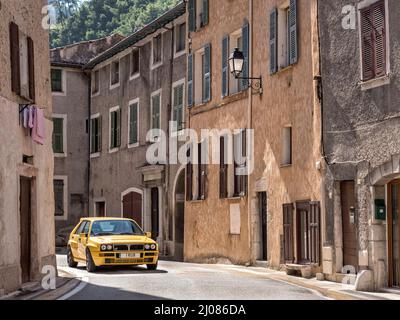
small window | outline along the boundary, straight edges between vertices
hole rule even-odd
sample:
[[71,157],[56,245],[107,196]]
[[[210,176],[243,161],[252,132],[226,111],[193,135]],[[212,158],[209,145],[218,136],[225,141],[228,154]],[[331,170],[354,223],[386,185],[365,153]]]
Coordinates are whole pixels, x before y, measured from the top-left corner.
[[120,147],[121,143],[121,109],[117,108],[110,110],[110,150],[116,149]]
[[91,149],[91,154],[101,153],[102,135],[101,124],[101,118],[102,117],[98,116],[97,117],[93,117],[91,120],[91,145],[90,143]]
[[63,92],[63,84],[62,86],[63,81],[62,76],[63,74],[62,69],[52,69],[51,72],[51,76],[52,92]]
[[138,118],[139,112],[139,105],[137,101],[129,106],[129,145],[131,146],[139,143],[139,132],[138,130],[139,128],[139,122],[138,124],[139,116]]
[[161,129],[161,95],[162,94],[158,93],[154,95],[153,94],[151,101],[151,129]]
[[184,129],[184,83],[177,85],[173,88],[173,108],[172,121],[174,122],[174,126],[173,131],[180,131]]
[[155,37],[154,37],[152,42],[153,50],[153,66],[162,62],[162,34],[160,34]]
[[119,61],[115,61],[111,63],[111,86],[115,86],[119,84],[120,78],[119,80],[120,74],[120,63]]
[[131,54],[131,68],[130,73],[131,77],[136,75],[139,74],[140,70],[140,53],[139,49],[134,49]]
[[54,180],[54,187],[55,207],[55,215],[56,217],[60,217],[64,216],[64,180]]
[[82,221],[84,222],[81,222],[75,233],[77,235],[81,234],[82,233],[85,226],[88,222],[86,221]]
[[283,129],[283,135],[282,154],[282,164],[283,166],[287,166],[292,164],[292,129],[291,127],[287,127]]
[[99,70],[97,70],[92,73],[92,95],[99,93],[100,89],[100,74]]
[[53,152],[56,154],[63,154],[64,152],[64,119],[62,118],[53,118]]
[[186,23],[185,23],[178,25],[176,28],[176,53],[178,53],[184,51],[186,48]]

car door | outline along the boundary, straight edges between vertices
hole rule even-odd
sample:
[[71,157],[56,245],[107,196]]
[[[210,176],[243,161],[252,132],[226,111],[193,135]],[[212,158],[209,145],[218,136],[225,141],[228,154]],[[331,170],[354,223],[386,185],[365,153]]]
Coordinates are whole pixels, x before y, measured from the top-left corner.
[[90,222],[88,221],[86,221],[81,233],[79,234],[78,247],[78,253],[79,259],[85,260],[86,258],[86,249],[88,237],[90,226]]
[[84,227],[86,222],[84,221],[85,222],[81,222],[75,232],[71,237],[70,242],[70,246],[72,253],[75,258],[78,258],[79,256],[78,252],[79,236],[81,232],[82,234],[83,227]]

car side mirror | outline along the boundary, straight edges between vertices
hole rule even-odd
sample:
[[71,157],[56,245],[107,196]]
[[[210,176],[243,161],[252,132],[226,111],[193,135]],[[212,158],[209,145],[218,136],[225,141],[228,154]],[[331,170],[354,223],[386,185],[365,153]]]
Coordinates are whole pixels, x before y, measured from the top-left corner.
[[151,238],[152,237],[152,233],[150,232],[146,232],[145,234],[147,238]]

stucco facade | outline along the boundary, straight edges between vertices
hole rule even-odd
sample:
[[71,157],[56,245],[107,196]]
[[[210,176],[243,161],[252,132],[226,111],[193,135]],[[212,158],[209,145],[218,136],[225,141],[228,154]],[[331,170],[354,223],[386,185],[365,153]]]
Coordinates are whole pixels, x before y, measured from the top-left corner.
[[[2,0],[0,10],[0,63],[2,70],[0,77],[0,135],[1,139],[0,156],[0,295],[18,289],[23,282],[36,281],[41,278],[42,267],[46,265],[55,266],[54,233],[54,207],[52,181],[53,177],[53,157],[51,144],[52,124],[51,118],[52,106],[50,86],[49,47],[48,31],[42,28],[42,7],[48,2],[35,0],[21,1]],[[20,33],[32,39],[34,50],[35,101],[29,101],[13,92],[11,83],[10,42],[10,22],[17,24]],[[29,132],[20,125],[19,104],[34,104],[43,109],[45,117],[45,145],[39,145],[33,142]],[[20,233],[29,239],[28,244],[23,246]],[[30,218],[21,223],[22,209]],[[24,209],[21,208],[24,200]]]

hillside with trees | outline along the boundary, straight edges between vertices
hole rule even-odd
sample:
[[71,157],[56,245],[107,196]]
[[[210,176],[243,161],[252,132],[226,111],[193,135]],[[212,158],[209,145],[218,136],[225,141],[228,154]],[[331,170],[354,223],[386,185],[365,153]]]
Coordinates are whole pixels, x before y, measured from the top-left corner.
[[52,27],[51,34],[51,47],[57,47],[85,40],[91,40],[107,36],[114,33],[119,33],[123,35],[129,35],[153,20],[177,4],[182,0],[50,0],[49,3],[53,5],[57,23]]

